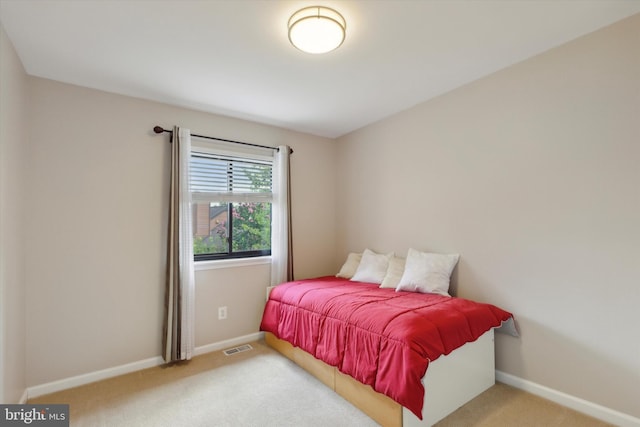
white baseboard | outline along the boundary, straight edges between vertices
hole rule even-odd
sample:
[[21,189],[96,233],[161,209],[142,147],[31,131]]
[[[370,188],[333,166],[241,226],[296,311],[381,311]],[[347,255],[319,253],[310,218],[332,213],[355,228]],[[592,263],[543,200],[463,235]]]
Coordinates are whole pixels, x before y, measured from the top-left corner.
[[25,389],[18,403],[21,404],[26,404],[28,400],[28,391],[29,390]]
[[506,373],[496,370],[496,380],[503,383],[528,392],[590,416],[621,427],[640,427],[640,419],[632,416],[579,398]]
[[219,342],[210,344],[204,346],[196,347],[194,351],[194,355],[200,355],[216,351],[222,350],[242,344],[258,340],[263,338],[264,334],[263,332],[259,332],[251,334]]
[[101,370],[55,381],[35,386],[29,387],[27,390],[29,398],[33,398],[63,390],[78,386],[113,377],[160,365],[165,361],[159,356],[144,360]]
[[[165,363],[161,356],[151,358],[93,372],[34,386],[28,387],[23,396],[20,403],[26,403],[28,398],[33,398],[98,381],[133,372],[161,365]],[[263,338],[264,333],[260,332],[239,337],[194,348],[194,356],[225,349]]]

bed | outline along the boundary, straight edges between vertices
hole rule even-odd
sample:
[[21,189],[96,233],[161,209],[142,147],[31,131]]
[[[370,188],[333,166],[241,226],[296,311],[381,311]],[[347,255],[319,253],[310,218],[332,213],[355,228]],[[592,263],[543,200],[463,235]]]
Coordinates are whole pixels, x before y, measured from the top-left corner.
[[427,426],[433,424],[493,385],[495,381],[493,330],[506,322],[512,322],[512,315],[496,306],[438,294],[413,292],[380,287],[379,283],[354,281],[343,277],[328,276],[285,283],[271,289],[259,329],[265,332],[265,342],[311,373],[383,426]]

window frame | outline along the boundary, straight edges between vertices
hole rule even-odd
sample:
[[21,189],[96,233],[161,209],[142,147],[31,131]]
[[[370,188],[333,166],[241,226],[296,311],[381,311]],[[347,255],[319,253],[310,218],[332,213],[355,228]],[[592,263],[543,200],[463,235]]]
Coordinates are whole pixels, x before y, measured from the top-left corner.
[[[232,213],[234,202],[228,202],[227,207],[227,212],[228,222],[227,227],[228,231],[227,244],[227,252],[222,253],[194,254],[194,262],[203,261],[208,261],[226,259],[249,258],[267,256],[271,256],[271,248],[263,250],[258,250],[235,252],[232,250],[233,242],[233,217]],[[270,226],[270,234],[271,232],[271,224]]]
[[[221,253],[194,254],[194,262],[199,263],[214,261],[231,260],[248,259],[271,256],[271,240],[269,243],[269,249],[234,252],[232,249],[233,245],[233,206],[243,201],[226,201],[227,205],[227,216],[228,220],[227,229],[228,234],[227,239],[227,252]],[[273,155],[267,155],[255,153],[245,149],[237,150],[231,150],[227,147],[223,148],[212,146],[215,144],[197,144],[193,143],[191,149],[190,156],[196,155],[211,155],[233,157],[241,160],[267,162],[273,171]],[[273,218],[270,214],[269,232],[271,236],[272,230]],[[272,201],[262,201],[261,199],[260,203],[268,203],[272,209]],[[200,201],[192,201],[192,206],[199,203],[205,203]]]

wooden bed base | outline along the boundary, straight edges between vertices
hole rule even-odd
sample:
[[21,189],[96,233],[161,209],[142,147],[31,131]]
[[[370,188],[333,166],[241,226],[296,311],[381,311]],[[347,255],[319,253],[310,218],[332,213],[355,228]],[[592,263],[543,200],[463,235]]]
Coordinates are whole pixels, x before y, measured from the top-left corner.
[[494,347],[494,330],[492,329],[473,342],[465,344],[447,356],[443,356],[431,363],[423,380],[425,388],[425,400],[423,406],[423,420],[419,420],[413,413],[388,397],[373,390],[370,386],[362,384],[351,377],[340,372],[335,368],[319,360],[297,347],[277,338],[269,332],[265,332],[265,342],[311,374],[384,427],[423,427],[432,425],[492,386],[495,382]]

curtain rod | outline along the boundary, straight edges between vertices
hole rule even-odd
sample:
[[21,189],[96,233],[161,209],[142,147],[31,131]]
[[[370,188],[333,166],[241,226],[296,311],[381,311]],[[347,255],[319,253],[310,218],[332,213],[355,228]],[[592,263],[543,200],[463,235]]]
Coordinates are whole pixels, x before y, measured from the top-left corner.
[[[238,144],[255,147],[268,149],[275,150],[279,150],[278,147],[267,146],[245,142],[231,140],[214,137],[193,134],[191,135],[195,137],[226,142]],[[164,132],[173,135],[173,131],[164,129],[160,126],[155,126],[153,129],[156,134],[159,134]],[[290,153],[293,154],[293,149],[290,148]]]

